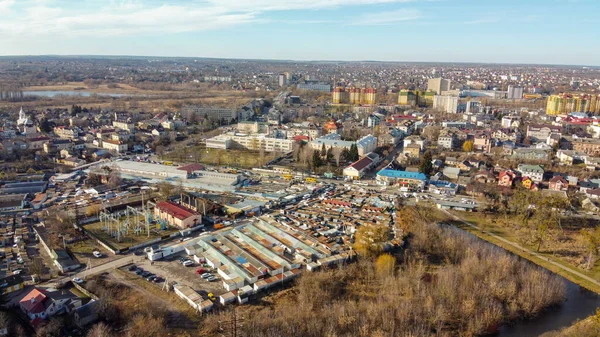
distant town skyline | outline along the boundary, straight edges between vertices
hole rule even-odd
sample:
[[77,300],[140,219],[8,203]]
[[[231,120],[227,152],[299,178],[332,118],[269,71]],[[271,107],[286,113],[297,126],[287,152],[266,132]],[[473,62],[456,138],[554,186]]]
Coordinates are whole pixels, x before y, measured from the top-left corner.
[[593,37],[600,35],[600,30],[595,23],[600,4],[593,0],[507,0],[500,2],[461,0],[333,0],[320,2],[300,0],[271,0],[243,1],[239,0],[143,1],[0,0],[0,55],[116,55],[299,60],[434,62],[599,65],[600,46],[593,43]]

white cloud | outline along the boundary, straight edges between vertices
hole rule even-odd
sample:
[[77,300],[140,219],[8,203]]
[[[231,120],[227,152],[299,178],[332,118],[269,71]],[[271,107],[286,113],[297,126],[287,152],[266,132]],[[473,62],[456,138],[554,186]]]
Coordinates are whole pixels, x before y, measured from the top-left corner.
[[262,11],[273,11],[311,9],[317,9],[334,8],[342,6],[369,5],[396,3],[407,3],[416,1],[418,0],[322,0],[320,1],[308,0],[230,0],[207,0],[216,7],[220,7],[232,11],[245,11],[249,10]]
[[360,17],[355,21],[350,24],[357,25],[386,25],[404,21],[415,20],[421,18],[422,16],[421,12],[415,9],[401,9],[399,10],[376,13],[369,13],[364,15]]
[[7,14],[11,11],[11,8],[15,3],[17,1],[13,0],[0,0],[0,17]]
[[[272,11],[299,10],[316,10],[346,6],[403,3],[428,0],[324,0],[320,1],[296,0],[158,0],[151,1],[133,0],[95,0],[73,3],[61,0],[0,0],[0,36],[38,37],[61,36],[65,37],[131,35],[150,33],[167,33],[211,30],[251,23],[265,22],[261,14]],[[415,16],[415,12],[410,10],[403,10],[380,14],[369,14],[359,19],[359,24],[382,24],[406,20]],[[307,20],[316,23],[326,23],[332,21],[314,20]],[[397,16],[391,17],[395,12]]]
[[484,24],[491,23],[496,23],[500,21],[500,19],[498,18],[486,18],[482,19],[478,19],[469,21],[462,22],[465,24],[470,25]]

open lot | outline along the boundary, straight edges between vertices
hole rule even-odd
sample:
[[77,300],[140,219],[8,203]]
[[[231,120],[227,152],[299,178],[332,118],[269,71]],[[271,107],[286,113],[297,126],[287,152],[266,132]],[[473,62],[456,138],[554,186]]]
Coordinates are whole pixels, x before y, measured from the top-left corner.
[[[177,161],[190,156],[199,162],[204,164],[217,166],[224,165],[237,168],[248,168],[248,169],[261,166],[261,159],[258,151],[244,150],[237,150],[233,149],[225,150],[209,148],[202,146],[195,146],[187,148],[180,148],[163,155],[161,159]],[[275,158],[275,153],[264,153],[263,164],[266,163]]]
[[[213,293],[216,297],[226,292],[220,280],[212,282],[209,282],[201,278],[199,274],[196,274],[197,269],[201,267],[212,272],[211,268],[201,266],[195,263],[194,266],[186,267],[179,263],[179,258],[188,256],[184,253],[171,256],[168,258],[153,262],[152,265],[148,260],[135,265],[156,275],[166,279],[170,282],[175,282],[179,284],[187,285],[197,291],[204,291],[208,293]],[[129,273],[128,269],[130,265],[121,268]],[[216,271],[212,273],[218,277]]]
[[170,235],[178,230],[174,228],[168,228],[164,230],[152,228],[149,235],[145,232],[142,234],[135,234],[131,231],[119,241],[115,238],[109,235],[107,231],[103,230],[103,226],[101,222],[96,222],[85,225],[84,228],[102,240],[109,243],[112,246],[117,249],[121,249],[137,245],[151,240]]
[[[88,260],[94,266],[112,261],[120,258],[120,256],[112,254],[102,246],[94,241],[90,239],[84,241],[80,241],[73,244],[69,244],[68,247],[69,249],[79,261],[83,264],[87,264]],[[102,255],[102,257],[95,257],[93,254],[94,251],[99,251]]]

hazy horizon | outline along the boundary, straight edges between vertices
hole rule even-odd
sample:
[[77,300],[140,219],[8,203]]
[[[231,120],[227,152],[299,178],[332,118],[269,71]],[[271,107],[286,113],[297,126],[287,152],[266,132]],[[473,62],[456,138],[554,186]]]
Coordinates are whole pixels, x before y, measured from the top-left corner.
[[337,0],[317,2],[303,0],[257,1],[226,0],[116,1],[0,0],[0,55],[146,55],[158,57],[191,57],[315,61],[360,61],[403,62],[577,65],[599,66],[600,46],[589,42],[600,30],[595,23],[600,4],[592,0],[508,0],[498,3],[464,0]]

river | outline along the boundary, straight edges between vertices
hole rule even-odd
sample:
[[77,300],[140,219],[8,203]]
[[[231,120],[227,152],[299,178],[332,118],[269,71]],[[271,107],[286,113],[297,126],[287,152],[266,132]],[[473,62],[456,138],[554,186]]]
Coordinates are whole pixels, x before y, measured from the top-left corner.
[[600,305],[600,296],[570,281],[563,278],[566,284],[566,294],[567,300],[560,306],[548,310],[535,319],[520,321],[510,325],[502,326],[497,336],[502,337],[517,337],[538,336],[544,333],[572,325],[578,320],[582,320],[594,314]]
[[[586,289],[574,283],[559,275],[558,276],[566,283],[566,300],[561,305],[549,309],[533,319],[518,321],[503,325],[494,336],[503,337],[521,337],[538,336],[544,333],[556,330],[573,325],[576,321],[584,319],[594,314],[600,305],[600,295]],[[473,234],[456,227],[455,228],[480,240],[484,240]],[[531,264],[535,263],[521,257],[517,257]],[[489,244],[500,249],[504,249],[495,245],[486,241]],[[513,254],[511,251],[506,252]]]

